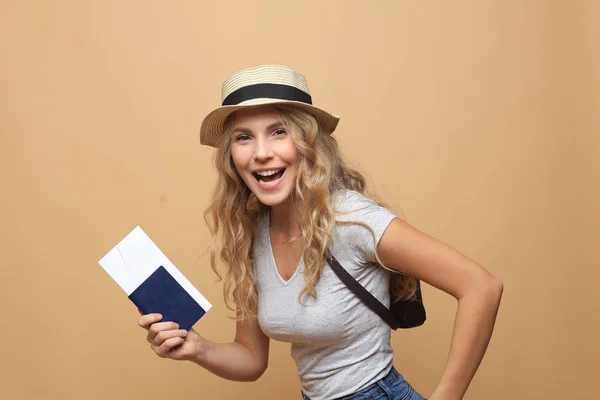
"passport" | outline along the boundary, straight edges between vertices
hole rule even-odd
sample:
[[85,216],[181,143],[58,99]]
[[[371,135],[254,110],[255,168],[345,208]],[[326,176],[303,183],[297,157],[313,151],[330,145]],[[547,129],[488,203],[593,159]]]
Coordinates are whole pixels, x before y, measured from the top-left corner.
[[163,316],[162,322],[172,321],[177,323],[181,329],[188,330],[209,311],[212,305],[171,262],[145,232],[137,226],[128,234],[98,262],[113,280],[121,287],[128,297],[144,314],[159,313]]

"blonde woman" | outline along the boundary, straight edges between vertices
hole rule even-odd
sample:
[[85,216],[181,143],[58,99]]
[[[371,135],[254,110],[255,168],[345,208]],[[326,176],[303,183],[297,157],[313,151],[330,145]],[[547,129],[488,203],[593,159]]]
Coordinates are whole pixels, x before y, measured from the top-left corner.
[[386,306],[390,305],[390,283],[393,297],[408,299],[415,296],[416,278],[446,292],[458,300],[458,309],[447,363],[438,385],[429,398],[433,400],[462,399],[483,357],[491,336],[503,289],[501,281],[475,262],[447,245],[419,231],[366,194],[364,177],[343,162],[333,134],[339,118],[313,105],[306,78],[286,66],[264,65],[237,72],[223,83],[222,105],[204,117],[200,133],[201,144],[216,147],[215,164],[219,176],[212,203],[206,212],[206,220],[214,236],[211,263],[218,275],[218,263],[224,267],[224,298],[237,315],[235,339],[230,343],[214,343],[203,338],[193,329],[186,331],[157,314],[142,315],[137,323],[147,331],[147,339],[158,356],[191,361],[224,378],[237,381],[256,381],[267,369],[270,339],[290,342],[305,400],[346,399],[424,399],[393,366],[393,350],[390,345],[390,326],[347,288],[333,272],[327,261],[331,253],[357,281]]

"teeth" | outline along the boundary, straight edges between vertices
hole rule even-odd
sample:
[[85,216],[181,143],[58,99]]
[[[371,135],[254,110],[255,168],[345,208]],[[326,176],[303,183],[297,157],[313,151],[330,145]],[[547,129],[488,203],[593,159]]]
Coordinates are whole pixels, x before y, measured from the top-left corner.
[[277,169],[275,170],[270,170],[266,171],[256,172],[257,175],[264,176],[270,176],[275,174],[280,171],[281,171],[281,169]]

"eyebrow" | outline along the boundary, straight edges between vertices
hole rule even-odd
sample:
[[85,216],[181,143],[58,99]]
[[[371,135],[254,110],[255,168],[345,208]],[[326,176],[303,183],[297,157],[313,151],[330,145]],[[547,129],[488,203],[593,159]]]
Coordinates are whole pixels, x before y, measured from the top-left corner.
[[[277,127],[281,126],[285,126],[285,124],[281,121],[277,121],[267,126],[266,130],[271,130]],[[249,129],[244,127],[237,127],[233,129],[232,134],[237,132],[246,133],[251,133],[253,132]]]

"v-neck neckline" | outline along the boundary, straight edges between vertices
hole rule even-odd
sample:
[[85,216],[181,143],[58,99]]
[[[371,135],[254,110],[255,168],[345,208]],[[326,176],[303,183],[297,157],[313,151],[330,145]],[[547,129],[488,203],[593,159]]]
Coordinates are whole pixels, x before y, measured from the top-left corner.
[[268,251],[270,255],[271,263],[275,273],[280,282],[283,286],[287,286],[293,281],[303,268],[303,254],[301,254],[298,264],[297,264],[294,272],[287,281],[281,275],[277,266],[275,258],[271,239],[270,228],[270,209],[265,215],[263,226],[265,233],[267,241]]

